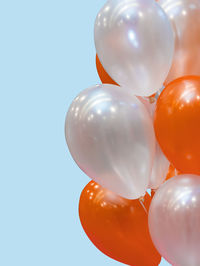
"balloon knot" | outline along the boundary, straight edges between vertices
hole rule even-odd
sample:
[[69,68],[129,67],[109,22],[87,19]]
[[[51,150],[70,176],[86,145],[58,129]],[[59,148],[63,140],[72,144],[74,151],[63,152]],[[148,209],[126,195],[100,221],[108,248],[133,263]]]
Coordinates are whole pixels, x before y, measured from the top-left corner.
[[153,97],[149,97],[149,103],[152,104],[157,100]]
[[141,196],[139,199],[139,201],[144,202],[144,196]]

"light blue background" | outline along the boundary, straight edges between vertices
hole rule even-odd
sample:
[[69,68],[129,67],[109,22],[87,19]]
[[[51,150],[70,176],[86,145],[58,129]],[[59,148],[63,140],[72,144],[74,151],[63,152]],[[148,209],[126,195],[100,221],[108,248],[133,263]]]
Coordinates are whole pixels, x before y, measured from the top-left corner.
[[[64,138],[64,125],[65,115],[71,101],[81,90],[99,82],[95,67],[95,54],[93,38],[93,25],[95,17],[103,2],[95,0],[74,1],[48,0],[18,0],[0,0],[0,126],[1,137],[0,142],[0,181],[0,266],[37,266],[122,265],[108,258],[102,254],[89,242],[80,225],[78,215],[78,202],[81,191],[89,180],[79,169],[72,160],[67,149]],[[167,265],[163,261],[162,266]]]

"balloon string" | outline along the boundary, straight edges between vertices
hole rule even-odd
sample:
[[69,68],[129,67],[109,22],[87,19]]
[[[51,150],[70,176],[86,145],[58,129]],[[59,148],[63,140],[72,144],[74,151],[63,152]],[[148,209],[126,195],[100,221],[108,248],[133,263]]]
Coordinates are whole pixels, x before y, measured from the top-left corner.
[[142,198],[139,198],[140,204],[141,204],[143,208],[146,213],[147,214],[148,214],[147,210],[144,204],[144,197],[140,197]]

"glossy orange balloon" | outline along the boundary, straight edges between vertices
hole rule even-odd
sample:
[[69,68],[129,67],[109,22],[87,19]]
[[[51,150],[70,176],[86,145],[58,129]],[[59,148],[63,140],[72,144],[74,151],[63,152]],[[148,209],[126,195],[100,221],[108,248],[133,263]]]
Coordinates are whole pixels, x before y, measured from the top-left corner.
[[100,61],[97,55],[96,56],[96,66],[99,77],[103,84],[111,84],[118,85],[108,74],[105,70]]
[[158,98],[155,116],[154,126],[157,139],[165,155],[178,171],[182,173],[187,173],[200,175],[200,77],[194,76],[188,76],[176,80],[172,82],[166,87]]
[[93,181],[91,181],[84,189],[80,197],[79,212],[81,223],[88,237],[98,249],[108,256],[120,262],[133,266],[155,266],[159,264],[161,257],[154,247],[149,234],[148,225],[148,212],[151,198],[147,193],[145,196],[143,201],[137,200],[129,200],[121,197],[108,190],[103,188]]

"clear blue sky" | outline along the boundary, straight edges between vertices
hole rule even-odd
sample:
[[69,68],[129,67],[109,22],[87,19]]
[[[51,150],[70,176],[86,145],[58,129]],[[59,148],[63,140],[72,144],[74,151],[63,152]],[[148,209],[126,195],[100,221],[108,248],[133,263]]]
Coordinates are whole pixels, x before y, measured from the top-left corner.
[[[1,159],[0,176],[0,266],[82,266],[123,265],[108,258],[102,254],[89,242],[80,225],[78,215],[78,202],[81,191],[89,180],[79,169],[72,160],[66,146],[64,136],[64,122],[66,113],[71,101],[81,90],[99,82],[95,67],[95,52],[93,38],[93,27],[95,16],[105,1],[89,0],[82,1],[40,0],[5,0],[0,3],[0,120],[0,155]],[[167,265],[163,261],[162,266]]]

